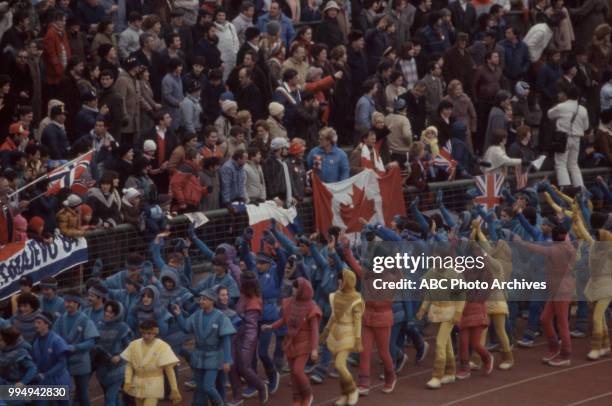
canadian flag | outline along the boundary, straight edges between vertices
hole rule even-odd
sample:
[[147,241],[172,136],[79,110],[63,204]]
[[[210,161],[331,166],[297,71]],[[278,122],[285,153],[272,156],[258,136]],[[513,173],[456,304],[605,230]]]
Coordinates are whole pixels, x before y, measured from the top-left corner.
[[371,169],[375,171],[380,174],[385,174],[385,167],[383,163],[378,151],[376,147],[371,148],[364,144],[363,143],[361,150],[361,164],[363,168]]
[[393,166],[384,174],[377,174],[374,170],[366,169],[354,176],[340,182],[324,183],[313,173],[313,194],[317,231],[326,234],[329,226],[337,226],[348,233],[361,231],[363,226],[358,220],[363,217],[367,222],[374,221],[389,225],[395,215],[405,216],[406,211],[402,185],[402,180],[399,167]]
[[293,234],[288,228],[295,220],[297,216],[297,210],[293,207],[286,209],[277,205],[274,201],[266,201],[257,205],[251,204],[246,205],[246,209],[249,221],[249,225],[253,230],[253,235],[252,240],[254,244],[253,249],[258,250],[261,239],[265,230],[269,230],[271,226],[271,219],[274,218],[279,225],[280,223],[283,233],[292,238]]

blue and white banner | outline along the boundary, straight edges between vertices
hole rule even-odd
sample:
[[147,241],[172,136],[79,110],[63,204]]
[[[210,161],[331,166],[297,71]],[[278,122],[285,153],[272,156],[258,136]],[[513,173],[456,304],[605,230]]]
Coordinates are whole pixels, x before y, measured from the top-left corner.
[[55,276],[72,267],[83,263],[88,260],[87,242],[85,238],[68,238],[57,232],[50,243],[43,243],[33,240],[8,244],[0,249],[0,300],[6,299],[19,290],[19,279],[25,275],[29,275],[35,284],[47,277]]

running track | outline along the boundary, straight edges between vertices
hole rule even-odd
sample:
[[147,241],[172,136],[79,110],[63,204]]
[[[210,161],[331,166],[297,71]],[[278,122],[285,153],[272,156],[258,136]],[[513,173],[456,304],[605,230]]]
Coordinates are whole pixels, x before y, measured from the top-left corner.
[[[541,363],[540,359],[546,352],[545,340],[539,338],[534,347],[529,349],[514,349],[515,367],[509,371],[501,371],[497,369],[488,377],[483,376],[476,370],[470,379],[453,383],[434,391],[426,389],[424,385],[430,377],[433,360],[432,350],[422,365],[416,366],[410,360],[398,377],[398,381],[394,392],[389,395],[381,393],[382,381],[378,380],[378,376],[383,370],[374,353],[372,365],[376,371],[371,377],[372,382],[369,395],[360,399],[358,404],[362,406],[402,406],[406,405],[431,406],[469,405],[474,406],[516,406],[520,405],[547,406],[612,406],[612,355],[593,362],[585,360],[589,345],[589,338],[572,339],[573,349],[572,366],[563,368],[554,368]],[[332,406],[339,395],[338,380],[329,377],[322,385],[313,385],[315,400],[312,406]],[[289,406],[291,399],[290,382],[288,374],[283,374],[278,392],[269,399],[268,406]],[[186,390],[181,384],[190,378],[189,368],[183,364],[180,370],[181,393],[183,394],[183,405],[190,405],[193,393]],[[91,380],[92,406],[103,406],[103,398],[95,378]],[[245,406],[259,406],[258,400],[250,399],[243,402]],[[408,348],[407,353],[412,360],[415,354],[412,348]],[[494,353],[497,365],[500,361],[500,354]],[[427,341],[433,346],[434,339],[430,337]],[[357,376],[357,369],[353,368],[353,375]],[[162,402],[164,406],[170,402]]]

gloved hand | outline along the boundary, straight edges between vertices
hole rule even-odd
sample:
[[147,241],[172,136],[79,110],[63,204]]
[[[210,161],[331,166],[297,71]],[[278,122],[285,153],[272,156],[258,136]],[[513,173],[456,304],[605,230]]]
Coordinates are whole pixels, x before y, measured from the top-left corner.
[[277,221],[276,219],[272,217],[270,220],[270,228],[271,230],[275,230],[277,226]]
[[101,276],[102,271],[103,267],[103,262],[101,258],[98,258],[95,262],[93,266],[92,272],[92,276]]
[[187,234],[192,240],[195,236],[196,238],[195,231],[194,223],[190,222],[187,229]]
[[252,228],[251,227],[247,227],[249,228],[246,228],[243,234],[243,236],[244,240],[250,242],[253,236],[254,232]]
[[479,165],[486,168],[489,168],[493,165],[489,162],[483,161],[481,161],[480,160]]
[[522,167],[523,166],[527,166],[531,165],[531,161],[523,159],[521,162]]

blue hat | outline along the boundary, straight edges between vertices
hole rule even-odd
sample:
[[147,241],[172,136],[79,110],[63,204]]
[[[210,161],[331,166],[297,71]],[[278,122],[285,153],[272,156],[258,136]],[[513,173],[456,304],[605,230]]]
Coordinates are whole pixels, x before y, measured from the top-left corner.
[[215,303],[218,299],[218,295],[215,289],[213,288],[209,288],[199,292],[197,296],[207,298]]
[[235,99],[234,95],[231,91],[228,91],[224,92],[220,95],[219,102],[225,101],[226,100],[235,101]]
[[264,252],[259,252],[256,256],[256,262],[262,262],[271,264],[275,262],[273,258],[271,256]]

